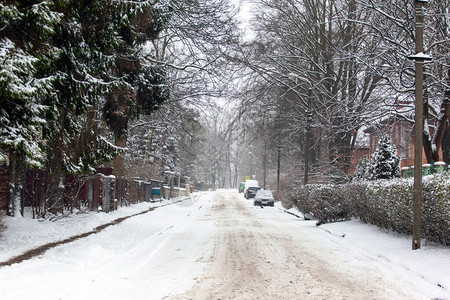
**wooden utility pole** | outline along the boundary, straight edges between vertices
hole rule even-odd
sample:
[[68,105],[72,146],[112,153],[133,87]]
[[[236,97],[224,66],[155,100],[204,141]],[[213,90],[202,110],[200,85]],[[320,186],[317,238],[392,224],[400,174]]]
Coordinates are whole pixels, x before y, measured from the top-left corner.
[[276,187],[277,195],[280,188],[280,179],[281,169],[280,171],[281,163],[281,150],[280,139],[281,138],[277,137],[277,189]]
[[413,210],[413,231],[412,248],[413,250],[420,249],[421,245],[422,202],[422,173],[423,157],[422,153],[423,145],[423,67],[424,61],[431,60],[431,57],[423,53],[423,35],[424,27],[423,23],[424,19],[423,6],[429,0],[415,0],[415,18],[416,22],[415,27],[415,55],[412,55],[408,58],[415,60],[415,96],[416,100],[415,105],[415,139],[414,162],[414,179]]
[[309,88],[308,93],[308,107],[306,117],[307,118],[305,142],[304,166],[304,185],[308,184],[309,168],[310,152],[311,138],[311,134],[310,129],[311,131],[312,115],[312,90],[313,89]]

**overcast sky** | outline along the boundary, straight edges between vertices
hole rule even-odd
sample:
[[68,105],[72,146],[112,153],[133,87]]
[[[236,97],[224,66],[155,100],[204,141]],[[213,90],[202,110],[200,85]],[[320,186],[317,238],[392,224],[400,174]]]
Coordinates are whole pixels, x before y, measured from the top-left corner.
[[252,15],[253,1],[243,0],[230,0],[231,3],[237,7],[239,7],[240,11],[238,15],[237,16],[239,20],[241,23],[240,28],[245,32],[244,37],[244,39],[248,41],[248,40],[252,39],[253,35],[251,29],[250,23]]

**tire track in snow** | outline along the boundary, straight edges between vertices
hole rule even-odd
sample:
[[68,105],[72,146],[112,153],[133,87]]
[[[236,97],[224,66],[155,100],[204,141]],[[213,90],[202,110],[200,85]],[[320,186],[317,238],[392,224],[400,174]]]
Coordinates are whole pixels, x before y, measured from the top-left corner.
[[182,202],[184,200],[180,200],[171,203],[149,208],[148,210],[128,216],[118,218],[108,223],[103,224],[94,228],[93,230],[80,234],[61,240],[45,244],[35,248],[28,250],[17,256],[11,258],[6,261],[0,263],[0,268],[11,265],[21,263],[27,260],[34,258],[43,254],[49,250],[58,246],[68,244],[87,237],[91,235],[96,234],[111,226],[119,224],[128,219],[154,211],[155,209]]

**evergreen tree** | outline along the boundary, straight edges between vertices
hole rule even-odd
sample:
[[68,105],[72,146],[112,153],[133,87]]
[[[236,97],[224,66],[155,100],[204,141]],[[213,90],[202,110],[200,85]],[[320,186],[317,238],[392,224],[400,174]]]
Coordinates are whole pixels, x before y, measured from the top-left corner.
[[[137,2],[131,6],[123,7],[123,17],[118,26],[118,36],[120,41],[116,50],[112,71],[115,76],[122,79],[124,83],[107,95],[105,104],[102,109],[104,120],[113,133],[116,146],[126,148],[128,135],[128,124],[130,120],[137,119],[141,115],[149,115],[163,103],[169,96],[165,68],[149,62],[144,58],[145,49],[151,46],[147,43],[156,39],[170,15],[168,3],[152,4],[144,0],[142,3]],[[127,176],[124,164],[124,158],[122,154],[113,159],[113,167],[117,176],[122,177]]]
[[[21,199],[21,192],[16,177],[25,172],[16,172],[31,166],[45,168],[48,174],[44,188],[45,206],[43,211],[59,207],[63,198],[65,175],[91,172],[102,162],[110,161],[122,151],[99,132],[100,111],[104,112],[103,117],[115,135],[123,133],[121,126],[111,126],[113,117],[124,114],[126,118],[151,111],[165,98],[164,72],[163,68],[141,63],[140,52],[145,42],[156,37],[163,23],[162,18],[170,2],[128,1],[79,0],[47,1],[25,1],[9,1],[0,3],[0,59],[2,63],[0,69],[0,152],[8,153],[11,172],[11,194],[14,199]],[[109,106],[107,99],[120,99],[118,105],[110,105],[111,109],[102,109]]]
[[391,140],[390,136],[383,136],[378,143],[378,147],[374,154],[372,155],[372,159],[370,169],[370,175],[372,179],[388,179],[398,177],[400,177],[400,157],[397,156],[397,151]]
[[367,158],[363,157],[365,158],[360,159],[353,175],[353,176],[352,180],[355,181],[366,180],[370,179],[370,172],[369,174],[370,163]]
[[41,167],[44,159],[44,153],[42,145],[41,128],[45,124],[44,113],[49,110],[41,101],[41,96],[50,93],[51,87],[52,75],[47,76],[40,73],[40,69],[46,66],[48,59],[55,58],[55,49],[44,41],[53,33],[53,27],[60,22],[60,15],[50,10],[48,2],[30,2],[32,3],[14,2],[7,4],[0,4],[0,59],[1,63],[0,72],[0,150],[8,154],[10,170],[10,197],[8,215],[17,215],[19,210],[23,214],[22,192],[26,167]]
[[[46,116],[50,120],[45,129],[48,153],[47,168],[49,175],[46,199],[49,199],[48,207],[59,207],[58,201],[63,198],[64,186],[58,183],[63,181],[65,174],[74,174],[92,172],[100,163],[110,161],[124,151],[127,143],[117,143],[117,139],[126,137],[127,122],[130,115],[136,116],[143,112],[151,111],[163,97],[157,97],[163,94],[161,90],[164,73],[142,64],[139,58],[142,45],[147,41],[157,36],[160,17],[158,8],[165,5],[141,1],[128,2],[95,0],[85,1],[54,2],[54,9],[62,13],[64,17],[51,42],[61,51],[51,70],[58,74],[54,84],[56,92],[46,99],[46,104],[54,109]],[[100,134],[99,125],[100,117],[106,122],[114,136],[111,141]]]

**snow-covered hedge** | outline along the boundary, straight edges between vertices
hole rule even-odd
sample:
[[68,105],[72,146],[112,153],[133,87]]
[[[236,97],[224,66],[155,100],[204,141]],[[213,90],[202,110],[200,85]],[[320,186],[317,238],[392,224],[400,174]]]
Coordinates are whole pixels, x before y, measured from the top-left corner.
[[430,178],[425,177],[423,188],[423,223],[422,225],[424,236],[430,240],[446,245],[450,245],[450,172],[445,172],[442,174],[430,176]]
[[318,220],[318,224],[329,222],[348,219],[352,217],[352,212],[351,197],[347,190],[348,186],[346,185],[327,185],[311,184],[299,188],[294,203],[299,209],[301,211],[305,213],[312,213]]
[[[412,228],[413,190],[413,179],[394,179],[388,180],[365,181],[340,185],[310,185],[299,187],[293,196],[291,201],[304,213],[312,213],[318,220],[318,224],[357,217],[362,221],[383,228],[405,234],[411,234]],[[446,173],[423,177],[423,199],[422,236],[428,240],[450,246],[450,173]]]
[[379,180],[371,182],[360,183],[363,187],[363,191],[361,196],[353,199],[358,208],[354,212],[354,216],[359,218],[364,222],[373,224],[379,227],[407,234],[410,234],[412,227],[412,213],[413,203],[412,199],[413,191],[413,180],[393,179],[395,180]]

